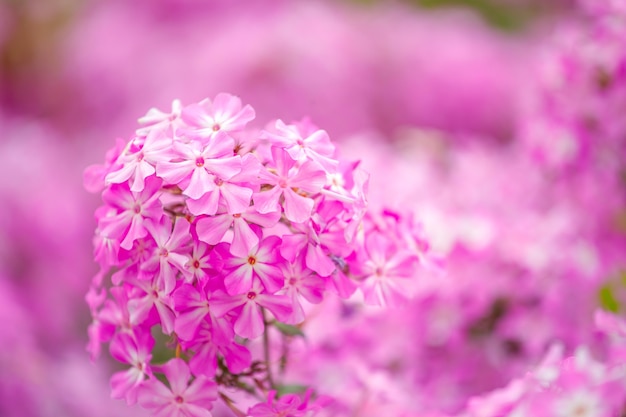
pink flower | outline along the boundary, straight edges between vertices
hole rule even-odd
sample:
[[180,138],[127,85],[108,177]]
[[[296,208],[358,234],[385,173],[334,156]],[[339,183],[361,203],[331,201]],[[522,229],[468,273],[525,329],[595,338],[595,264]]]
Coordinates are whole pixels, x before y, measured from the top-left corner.
[[262,133],[276,146],[284,148],[295,161],[303,162],[308,159],[316,162],[328,172],[336,172],[339,162],[332,158],[335,152],[335,148],[325,130],[316,129],[311,123],[302,122],[291,125],[286,125],[282,120],[277,120],[275,124],[275,131],[266,131]]
[[128,143],[124,151],[118,158],[116,162],[119,168],[108,173],[105,178],[106,183],[122,183],[132,179],[130,187],[130,190],[134,192],[142,192],[145,186],[145,179],[155,173],[155,166],[158,161],[162,159],[163,150],[167,148],[171,143],[171,139],[166,136],[162,130],[155,129],[150,131],[146,139],[142,138],[136,137]]
[[273,146],[271,152],[275,169],[271,171],[262,171],[260,175],[262,183],[272,186],[271,190],[255,193],[253,199],[258,211],[263,214],[271,212],[280,211],[280,198],[284,196],[284,209],[287,219],[297,223],[302,223],[310,218],[314,203],[310,195],[320,192],[326,181],[326,174],[320,165],[311,161],[307,161],[300,165],[296,165],[296,161],[292,159],[286,151]]
[[169,383],[169,388],[156,379],[149,379],[140,387],[137,398],[140,405],[153,411],[155,416],[164,417],[211,417],[210,409],[217,398],[217,391],[216,384],[203,376],[198,376],[189,384],[191,375],[187,364],[182,359],[174,358],[161,367]]
[[214,216],[199,218],[196,223],[196,230],[198,235],[198,239],[209,244],[215,245],[221,242],[226,234],[232,227],[233,233],[232,242],[230,246],[230,251],[233,255],[240,256],[244,256],[259,244],[259,237],[251,227],[250,224],[255,224],[267,229],[277,224],[280,218],[280,213],[274,212],[263,214],[258,213],[255,208],[252,206],[240,213],[230,214],[226,212],[219,213]]
[[221,256],[223,261],[224,277],[224,283],[229,294],[241,294],[260,284],[265,288],[267,292],[273,293],[283,287],[284,279],[280,268],[284,261],[278,249],[281,244],[281,239],[276,236],[270,236],[261,241],[242,256],[231,254],[227,244],[221,244],[216,250]]
[[242,107],[241,101],[238,97],[225,93],[219,93],[212,102],[207,98],[197,104],[193,104],[186,107],[182,110],[181,118],[191,127],[184,131],[191,136],[213,140],[217,138],[221,140],[232,133],[241,131],[245,128],[247,123],[253,120],[255,116],[255,110],[249,105]]
[[145,219],[159,220],[163,214],[158,191],[161,185],[161,180],[155,177],[149,177],[146,181],[145,188],[139,193],[131,192],[127,183],[113,185],[103,193],[103,200],[116,210],[109,215],[100,217],[99,222],[100,233],[105,237],[120,240],[120,247],[129,250],[135,240],[146,236],[148,232],[144,224]]
[[156,243],[156,247],[153,253],[153,256],[141,265],[141,270],[146,271],[153,275],[156,285],[163,289],[167,295],[174,289],[176,280],[176,274],[179,272],[187,273],[185,266],[189,258],[187,255],[188,250],[187,245],[192,238],[189,234],[190,226],[188,221],[183,218],[177,218],[172,229],[172,222],[169,218],[165,217],[159,222],[147,222],[145,227],[150,233]]
[[151,352],[154,345],[154,341],[148,332],[135,334],[123,333],[117,334],[110,344],[110,350],[112,357],[121,362],[130,364],[131,368],[126,371],[117,372],[111,377],[112,398],[125,398],[130,406],[136,402],[137,393],[137,389],[143,382],[146,377],[151,374],[149,364],[152,357]]
[[364,247],[356,253],[356,262],[350,264],[351,272],[362,279],[361,289],[368,304],[387,305],[397,305],[405,301],[412,292],[414,283],[410,278],[414,276],[419,260],[415,255],[398,246],[386,236],[379,232],[373,232],[366,237]]
[[267,308],[278,320],[283,321],[288,320],[292,312],[292,306],[290,301],[285,295],[275,295],[263,293],[261,288],[257,286],[246,293],[229,296],[225,294],[219,295],[212,299],[211,307],[216,315],[220,317],[232,310],[237,308],[243,306],[242,310],[238,314],[234,327],[235,333],[242,337],[252,339],[258,337],[263,333],[265,326],[261,307]]
[[304,400],[295,394],[287,394],[276,400],[276,391],[270,391],[268,394],[268,399],[266,403],[257,404],[248,410],[249,417],[305,417],[313,414],[329,401],[326,397],[319,398],[315,401],[310,401],[311,390],[307,390]]
[[190,212],[196,215],[200,215],[204,214],[212,216],[217,212],[220,204],[225,205],[229,213],[233,214],[243,212],[249,207],[254,190],[258,190],[258,174],[262,167],[257,158],[250,154],[242,156],[241,163],[241,171],[228,179],[217,176],[214,181],[215,185],[213,191],[207,193],[197,199],[191,198],[186,202]]
[[200,199],[205,193],[213,192],[216,188],[216,181],[229,179],[241,171],[241,157],[233,154],[233,139],[224,138],[224,139],[210,141],[207,145],[200,148],[195,144],[186,144],[174,141],[170,155],[172,160],[158,162],[156,168],[157,175],[172,184],[180,185],[184,194],[194,199]]

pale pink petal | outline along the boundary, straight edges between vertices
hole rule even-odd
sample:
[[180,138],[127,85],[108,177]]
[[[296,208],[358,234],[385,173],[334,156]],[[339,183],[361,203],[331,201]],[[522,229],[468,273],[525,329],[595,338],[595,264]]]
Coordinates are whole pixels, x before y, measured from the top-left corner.
[[269,190],[258,192],[253,195],[254,205],[256,209],[259,213],[263,214],[271,212],[280,212],[279,198],[282,194],[282,189],[279,187],[275,187]]
[[253,193],[252,189],[234,184],[225,183],[220,188],[222,196],[228,207],[228,213],[233,214],[244,212],[249,207]]
[[262,306],[266,308],[280,321],[284,321],[288,320],[293,311],[293,307],[290,298],[284,295],[278,295],[258,294],[256,298],[257,303]]
[[[261,311],[255,302],[250,301],[245,303],[242,311],[234,326],[235,333],[241,337],[253,339],[261,335],[265,328]],[[260,293],[256,295],[259,297]]]
[[187,364],[182,359],[174,358],[162,366],[163,371],[170,385],[172,393],[176,395],[180,395],[184,393],[188,386],[188,382],[191,375]]
[[290,187],[284,190],[284,208],[286,217],[291,221],[298,223],[302,223],[306,221],[310,218],[314,203],[312,199],[304,197],[294,192]]
[[324,252],[320,246],[309,245],[307,249],[306,256],[306,263],[307,267],[318,273],[321,277],[326,277],[332,274],[332,272],[336,269],[336,265],[334,263]]
[[224,214],[211,217],[203,217],[196,222],[196,230],[198,237],[198,239],[211,245],[215,245],[221,241],[223,237],[230,228],[233,222],[232,216],[228,214]]
[[224,283],[228,293],[232,295],[237,294],[241,294],[251,289],[253,284],[253,269],[251,265],[246,263],[229,272],[224,278]]

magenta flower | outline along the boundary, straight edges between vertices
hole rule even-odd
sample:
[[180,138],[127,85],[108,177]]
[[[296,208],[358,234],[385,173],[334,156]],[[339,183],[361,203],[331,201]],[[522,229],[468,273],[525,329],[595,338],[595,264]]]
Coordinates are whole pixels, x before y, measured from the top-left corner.
[[266,213],[280,211],[280,198],[284,197],[284,211],[287,218],[291,221],[298,223],[304,222],[310,218],[314,203],[310,195],[320,192],[326,181],[326,174],[320,165],[311,161],[307,161],[300,165],[296,165],[296,161],[292,159],[286,151],[273,146],[271,152],[275,169],[271,171],[261,171],[260,175],[262,183],[272,186],[271,190],[255,193],[253,198],[255,206],[260,213]]
[[225,138],[211,141],[206,145],[201,147],[194,144],[187,144],[180,142],[173,143],[169,161],[165,160],[157,163],[156,169],[157,175],[170,183],[180,185],[184,194],[194,199],[200,199],[205,193],[213,192],[216,188],[216,181],[229,179],[241,171],[241,157],[233,154],[233,143],[232,139]]
[[216,336],[221,340],[228,341],[232,338],[232,330],[228,330],[228,326],[219,323],[225,320],[216,318],[212,313],[210,299],[212,293],[207,283],[196,287],[188,284],[181,285],[174,293],[172,297],[175,309],[177,313],[175,321],[175,330],[180,339],[188,341],[193,340],[197,329],[206,317],[217,328],[223,331]]
[[187,245],[191,239],[189,234],[190,226],[188,221],[183,218],[177,218],[172,229],[172,221],[168,218],[164,217],[159,223],[147,222],[145,227],[150,233],[156,244],[153,256],[141,265],[141,270],[150,272],[154,277],[155,283],[167,294],[171,293],[175,286],[177,272],[187,273],[185,266],[190,258],[187,256],[188,250]]
[[186,272],[184,275],[186,283],[192,284],[196,282],[203,282],[207,280],[209,271],[213,268],[209,262],[211,251],[208,245],[202,242],[195,241],[194,240],[190,258],[185,265]]
[[213,377],[218,366],[218,356],[222,357],[230,372],[235,373],[239,373],[250,367],[252,359],[250,351],[246,347],[234,342],[232,333],[229,338],[219,337],[223,330],[218,329],[207,321],[203,321],[199,327],[192,341],[183,343],[184,348],[195,352],[189,362],[189,366],[194,375],[203,375],[207,377]]
[[144,280],[135,280],[129,283],[134,286],[132,294],[128,302],[128,308],[130,323],[135,326],[143,323],[150,318],[151,313],[155,311],[158,316],[162,329],[165,334],[171,334],[174,330],[174,314],[170,294],[160,287],[156,283]]
[[322,303],[326,282],[319,276],[305,266],[304,256],[300,256],[295,262],[287,264],[283,269],[285,280],[284,294],[291,298],[293,307],[293,312],[290,318],[286,323],[295,324],[303,322],[305,318],[305,314],[300,299],[301,297],[314,304]]
[[350,268],[352,273],[362,278],[361,288],[367,304],[388,305],[398,305],[404,302],[412,292],[414,283],[411,279],[414,275],[420,260],[413,254],[397,246],[387,237],[378,232],[374,232],[366,237],[365,246],[356,253],[357,262],[351,263]]
[[225,294],[219,295],[212,299],[211,307],[216,316],[221,317],[230,311],[239,307],[243,306],[235,322],[234,329],[235,333],[240,336],[246,338],[255,338],[260,336],[266,328],[261,310],[262,307],[266,308],[280,321],[285,321],[289,319],[293,309],[289,298],[283,295],[275,295],[263,293],[261,288],[257,286],[251,289],[247,293],[230,296]]
[[103,200],[116,211],[99,218],[99,225],[100,233],[105,237],[120,240],[120,247],[127,250],[131,248],[133,242],[137,239],[145,237],[148,233],[143,222],[147,219],[159,220],[163,214],[158,191],[162,182],[156,177],[149,177],[146,181],[144,190],[138,194],[130,191],[127,183],[113,185],[103,193]]
[[268,394],[268,399],[266,403],[257,404],[248,410],[249,417],[306,417],[312,415],[321,408],[321,404],[327,402],[328,398],[322,398],[315,401],[310,401],[311,391],[308,389],[303,400],[297,394],[287,394],[278,399],[276,391],[270,391]]
[[250,225],[255,224],[264,228],[269,228],[277,224],[280,218],[280,213],[276,212],[272,212],[265,214],[258,213],[255,208],[252,206],[240,213],[230,214],[226,212],[219,213],[214,216],[199,218],[196,223],[196,230],[198,235],[198,239],[209,244],[215,245],[221,242],[228,231],[232,229],[233,233],[232,242],[230,246],[230,252],[236,256],[244,256],[250,252],[253,248],[259,244],[259,237]]
[[308,159],[317,163],[329,172],[333,172],[337,170],[338,162],[332,158],[335,152],[335,148],[330,139],[326,131],[317,129],[309,123],[303,122],[292,125],[286,125],[282,120],[277,120],[275,124],[275,131],[265,131],[264,134],[271,142],[277,146],[285,149],[289,154],[291,158],[299,162],[303,162]]
[[267,292],[273,293],[283,287],[284,279],[280,268],[284,261],[278,249],[281,244],[281,239],[276,236],[271,236],[264,239],[243,255],[235,255],[230,253],[230,247],[226,244],[221,244],[216,250],[223,259],[224,283],[228,293],[232,295],[245,293],[253,287],[260,284],[265,288]]
[[213,140],[217,138],[222,141],[225,136],[244,130],[248,122],[252,121],[255,116],[255,110],[249,105],[242,107],[241,101],[238,97],[225,93],[219,93],[213,101],[207,98],[197,104],[193,104],[186,107],[182,110],[181,118],[191,127],[184,130],[191,136],[200,138]]
[[258,190],[258,174],[262,167],[257,158],[250,154],[242,156],[241,163],[241,171],[228,179],[217,176],[214,181],[215,187],[213,191],[205,194],[201,197],[196,199],[190,198],[187,202],[187,206],[190,212],[195,215],[201,215],[205,214],[210,216],[215,215],[220,204],[225,205],[229,213],[233,214],[243,212],[249,207],[254,190]]
[[174,358],[161,367],[170,384],[169,388],[156,379],[149,379],[140,387],[137,398],[139,403],[144,407],[152,410],[155,416],[164,417],[211,417],[210,409],[217,398],[216,384],[203,376],[198,376],[189,384],[191,375],[187,364],[182,359]]
[[156,163],[162,159],[163,152],[167,147],[171,145],[171,141],[162,130],[152,129],[146,138],[136,137],[128,143],[127,147],[117,160],[115,165],[120,165],[119,169],[108,173],[105,178],[106,184],[121,183],[131,180],[130,190],[134,192],[142,192],[145,186],[145,179],[154,174]]
[[149,365],[152,355],[150,354],[154,345],[154,341],[149,333],[140,333],[136,334],[124,333],[117,334],[110,344],[110,352],[112,357],[121,362],[130,364],[131,368],[126,371],[117,372],[111,377],[112,398],[120,399],[125,398],[129,405],[135,404],[137,397],[137,389],[151,373]]

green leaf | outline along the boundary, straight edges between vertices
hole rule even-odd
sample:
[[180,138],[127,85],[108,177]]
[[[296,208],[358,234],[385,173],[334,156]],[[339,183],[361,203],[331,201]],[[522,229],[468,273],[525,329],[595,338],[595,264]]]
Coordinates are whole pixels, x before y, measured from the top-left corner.
[[276,386],[277,393],[279,397],[286,394],[297,394],[305,392],[308,387],[304,385],[296,384],[281,384]]
[[608,311],[616,313],[620,310],[620,305],[613,292],[613,289],[608,284],[600,288],[599,294],[600,304],[602,308]]
[[275,327],[282,333],[287,336],[296,336],[305,337],[305,335],[300,328],[299,328],[295,326],[279,322],[274,322]]

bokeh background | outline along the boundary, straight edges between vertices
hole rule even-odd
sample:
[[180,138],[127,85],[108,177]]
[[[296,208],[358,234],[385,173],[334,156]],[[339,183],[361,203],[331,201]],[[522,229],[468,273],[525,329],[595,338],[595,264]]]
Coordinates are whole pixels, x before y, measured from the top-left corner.
[[[578,1],[506,0],[325,1],[287,0],[0,0],[0,333],[0,416],[136,416],[141,411],[109,399],[108,379],[113,366],[105,359],[92,363],[85,350],[90,315],[84,299],[97,266],[92,261],[93,214],[100,198],[83,190],[82,173],[87,165],[100,163],[117,136],[127,139],[149,107],[168,109],[174,98],[188,104],[224,91],[237,95],[256,109],[259,128],[277,117],[287,121],[307,118],[328,131],[345,156],[361,159],[372,175],[370,205],[413,213],[446,266],[444,273],[423,273],[420,291],[414,303],[386,312],[331,301],[308,330],[316,360],[300,376],[327,390],[346,393],[339,412],[348,415],[434,415],[462,413],[472,398],[499,388],[537,363],[553,341],[559,341],[571,352],[580,344],[602,347],[593,330],[593,310],[599,307],[620,313],[624,299],[626,216],[624,209],[625,74],[626,42],[620,13]],[[338,344],[353,347],[337,355]],[[620,21],[605,23],[607,13]]]

